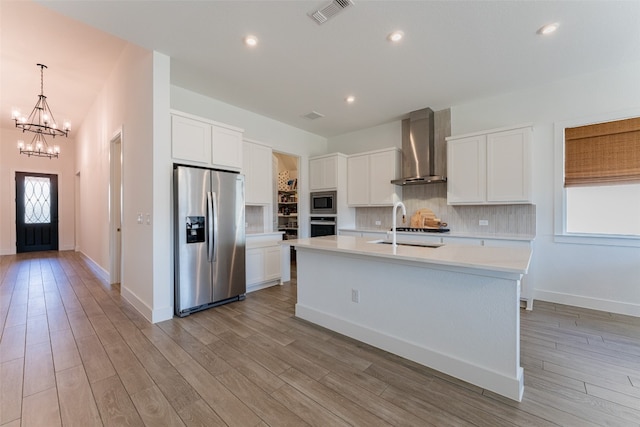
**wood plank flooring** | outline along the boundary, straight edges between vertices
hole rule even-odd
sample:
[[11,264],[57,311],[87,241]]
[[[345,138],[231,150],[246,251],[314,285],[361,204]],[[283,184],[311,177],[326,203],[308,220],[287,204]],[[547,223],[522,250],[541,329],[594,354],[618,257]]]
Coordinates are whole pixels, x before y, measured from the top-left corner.
[[47,252],[0,257],[0,426],[130,426],[351,426],[640,426],[640,319],[536,301],[533,312],[521,311],[521,359],[525,372],[525,394],[520,404],[432,370],[300,320],[293,316],[296,297],[295,273],[292,282],[249,294],[246,300],[153,325],[136,312],[82,255],[72,252]]

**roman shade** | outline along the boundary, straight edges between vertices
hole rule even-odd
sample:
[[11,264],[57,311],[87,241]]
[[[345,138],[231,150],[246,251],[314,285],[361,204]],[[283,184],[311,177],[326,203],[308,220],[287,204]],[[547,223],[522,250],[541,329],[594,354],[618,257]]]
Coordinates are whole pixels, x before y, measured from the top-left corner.
[[640,117],[570,128],[565,128],[565,187],[605,184],[620,184],[634,182],[640,182]]

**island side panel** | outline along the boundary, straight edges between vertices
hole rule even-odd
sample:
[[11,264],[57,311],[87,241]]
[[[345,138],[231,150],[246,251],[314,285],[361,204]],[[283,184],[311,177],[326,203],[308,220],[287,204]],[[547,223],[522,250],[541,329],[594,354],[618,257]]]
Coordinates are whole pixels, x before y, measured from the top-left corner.
[[[523,388],[523,372],[520,366],[519,337],[519,281],[499,274],[493,277],[485,271],[481,275],[456,272],[375,258],[299,247],[297,251],[298,299],[296,306],[296,316],[446,373],[515,400],[521,400]],[[352,302],[352,290],[359,290],[359,303]]]

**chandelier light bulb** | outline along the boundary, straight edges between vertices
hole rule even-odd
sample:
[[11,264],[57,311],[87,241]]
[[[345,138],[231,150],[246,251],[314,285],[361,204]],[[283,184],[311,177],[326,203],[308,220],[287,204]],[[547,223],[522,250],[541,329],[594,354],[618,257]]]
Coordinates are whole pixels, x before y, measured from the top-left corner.
[[19,110],[14,108],[13,110],[12,108],[12,119],[15,120],[19,118],[20,116],[20,112]]
[[63,125],[63,130],[68,131],[71,129],[71,125],[69,121],[65,121]]
[[30,152],[34,151],[33,150],[33,147],[31,143],[28,143],[26,146],[25,151]]
[[18,140],[17,143],[17,148],[21,150],[24,150],[25,146],[25,144],[23,140]]
[[60,147],[58,145],[54,145],[53,147],[53,151],[55,154],[59,154],[60,152]]
[[42,142],[38,141],[36,143],[36,150],[38,151],[42,151],[43,146]]

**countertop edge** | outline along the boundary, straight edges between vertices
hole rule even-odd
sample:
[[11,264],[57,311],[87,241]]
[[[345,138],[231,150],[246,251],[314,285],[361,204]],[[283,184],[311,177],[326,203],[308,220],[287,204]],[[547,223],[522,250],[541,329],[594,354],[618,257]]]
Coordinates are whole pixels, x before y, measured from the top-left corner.
[[[531,259],[531,250],[527,249],[526,263],[524,252],[521,259],[504,262],[502,266],[497,262],[482,262],[481,257],[472,257],[470,253],[482,254],[483,252],[508,254],[514,256],[513,248],[505,248],[458,245],[451,246],[450,250],[445,249],[441,250],[439,255],[443,252],[448,252],[445,257],[432,257],[428,251],[432,248],[421,248],[401,247],[394,253],[391,245],[377,245],[373,243],[369,243],[369,239],[349,236],[328,236],[324,237],[282,241],[281,244],[304,249],[334,252],[389,259],[389,261],[418,263],[428,265],[437,265],[445,267],[490,271],[509,274],[527,274]],[[506,264],[518,263],[523,264],[519,268]],[[460,248],[464,248],[467,253],[459,254]],[[465,255],[468,259],[464,259]]]

